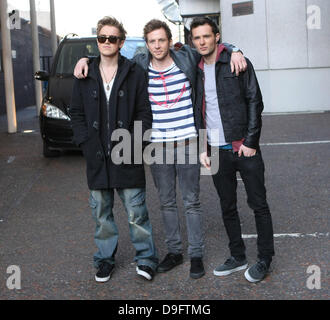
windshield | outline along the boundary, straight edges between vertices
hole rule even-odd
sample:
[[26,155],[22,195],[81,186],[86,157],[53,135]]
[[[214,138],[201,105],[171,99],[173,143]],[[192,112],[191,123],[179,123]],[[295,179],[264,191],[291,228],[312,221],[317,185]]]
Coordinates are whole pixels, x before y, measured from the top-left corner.
[[[95,39],[88,39],[85,41],[69,41],[65,43],[62,47],[56,68],[56,74],[73,74],[74,67],[79,59],[84,56],[98,56],[99,54],[97,44]],[[133,58],[137,54],[144,52],[147,50],[143,39],[131,39],[127,38],[125,42],[123,47],[121,50],[121,54],[129,59]]]

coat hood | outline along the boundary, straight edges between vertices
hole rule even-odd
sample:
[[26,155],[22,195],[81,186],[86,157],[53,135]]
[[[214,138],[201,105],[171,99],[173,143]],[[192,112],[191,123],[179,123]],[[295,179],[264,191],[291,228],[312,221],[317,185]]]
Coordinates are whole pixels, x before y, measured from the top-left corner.
[[[220,61],[224,63],[227,63],[230,59],[226,48],[223,44],[219,44],[217,48],[217,51],[216,62]],[[204,64],[205,62],[203,57],[202,57],[198,66],[201,70],[204,70]],[[221,53],[225,52],[224,53],[224,54]]]

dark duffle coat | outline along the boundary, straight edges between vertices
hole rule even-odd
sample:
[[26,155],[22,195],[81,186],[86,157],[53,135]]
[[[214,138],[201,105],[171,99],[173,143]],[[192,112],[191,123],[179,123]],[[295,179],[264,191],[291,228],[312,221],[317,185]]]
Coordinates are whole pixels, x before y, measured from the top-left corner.
[[115,188],[145,188],[145,175],[143,163],[133,164],[114,164],[111,155],[113,148],[120,142],[109,141],[115,129],[125,129],[130,132],[132,141],[131,145],[132,161],[134,157],[134,143],[142,144],[141,137],[133,137],[134,121],[142,121],[142,134],[152,127],[152,116],[148,93],[148,81],[146,73],[140,66],[119,55],[118,69],[112,89],[109,104],[107,104],[99,69],[100,57],[96,59],[90,64],[87,78],[81,80],[75,79],[73,89],[70,112],[75,143],[81,147],[86,161],[88,186],[90,190],[97,190]]

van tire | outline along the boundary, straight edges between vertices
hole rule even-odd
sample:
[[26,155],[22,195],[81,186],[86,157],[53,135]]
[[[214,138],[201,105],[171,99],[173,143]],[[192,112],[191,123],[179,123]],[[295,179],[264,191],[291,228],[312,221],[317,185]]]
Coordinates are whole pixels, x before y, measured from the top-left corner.
[[49,147],[45,141],[43,141],[43,156],[47,158],[59,157],[61,153],[59,150],[53,150],[49,149]]

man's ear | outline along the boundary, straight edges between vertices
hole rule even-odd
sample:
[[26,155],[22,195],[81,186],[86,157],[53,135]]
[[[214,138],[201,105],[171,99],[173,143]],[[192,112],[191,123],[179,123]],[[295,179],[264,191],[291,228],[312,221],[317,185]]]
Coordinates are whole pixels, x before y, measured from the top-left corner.
[[216,42],[218,43],[220,40],[220,33],[217,33],[216,36]]
[[125,42],[125,40],[121,40],[119,47],[120,50],[123,46]]

